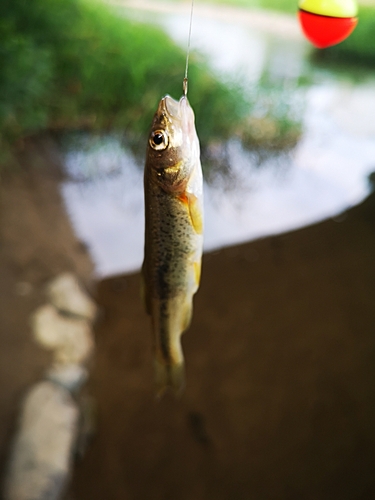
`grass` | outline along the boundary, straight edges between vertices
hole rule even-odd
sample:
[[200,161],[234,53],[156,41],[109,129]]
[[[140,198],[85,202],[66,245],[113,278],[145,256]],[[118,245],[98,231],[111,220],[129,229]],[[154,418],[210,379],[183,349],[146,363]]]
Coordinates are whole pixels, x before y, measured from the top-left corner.
[[[38,132],[47,128],[60,129],[78,128],[109,129],[122,129],[131,137],[136,138],[146,134],[151,122],[152,115],[161,96],[168,93],[178,98],[181,94],[185,55],[161,30],[119,18],[102,5],[74,0],[35,0],[31,3],[23,0],[3,0],[0,6],[0,36],[2,40],[0,51],[0,141],[3,147],[20,137]],[[191,86],[188,93],[194,108],[199,110],[197,124],[203,144],[213,137],[224,139],[229,137],[250,107],[239,87],[221,82],[209,71],[205,61],[192,57],[190,65]]]

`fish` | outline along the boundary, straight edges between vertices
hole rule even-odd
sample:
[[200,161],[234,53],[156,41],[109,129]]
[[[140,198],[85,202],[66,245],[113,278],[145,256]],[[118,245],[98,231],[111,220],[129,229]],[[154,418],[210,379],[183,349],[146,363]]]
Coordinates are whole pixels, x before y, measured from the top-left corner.
[[185,94],[177,101],[168,95],[161,99],[153,119],[148,141],[144,174],[145,214],[145,236],[144,259],[142,267],[143,294],[147,313],[151,316],[153,339],[155,382],[157,396],[161,396],[168,388],[176,394],[180,394],[184,386],[184,359],[181,344],[181,336],[188,328],[192,319],[193,297],[198,289],[200,281],[203,238],[203,179],[200,158],[200,147],[195,125],[194,113]]

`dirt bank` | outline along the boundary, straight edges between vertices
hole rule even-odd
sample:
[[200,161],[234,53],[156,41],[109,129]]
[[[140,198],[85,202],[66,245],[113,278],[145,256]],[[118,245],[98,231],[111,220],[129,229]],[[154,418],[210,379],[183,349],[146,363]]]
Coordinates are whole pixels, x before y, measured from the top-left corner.
[[99,406],[98,434],[87,455],[76,468],[71,497],[81,500],[144,500],[313,499],[368,500],[375,497],[374,463],[375,459],[375,306],[375,194],[367,200],[335,221],[331,220],[297,231],[204,255],[202,287],[196,297],[193,323],[183,342],[187,363],[187,388],[181,399],[176,401],[170,396],[157,403],[153,397],[149,322],[139,297],[140,275],[122,276],[100,282],[97,297],[105,315],[97,331],[97,357],[91,387]]
[[85,248],[74,235],[59,193],[59,182],[62,177],[61,161],[56,145],[52,139],[48,136],[25,141],[23,150],[18,155],[18,161],[11,174],[2,174],[0,188],[1,215],[0,224],[0,414],[0,472],[1,476],[21,397],[25,390],[34,382],[39,379],[50,360],[50,355],[35,344],[32,338],[29,321],[30,315],[38,306],[45,302],[43,290],[46,283],[61,272],[69,270],[75,272],[89,287],[92,270],[91,260]]

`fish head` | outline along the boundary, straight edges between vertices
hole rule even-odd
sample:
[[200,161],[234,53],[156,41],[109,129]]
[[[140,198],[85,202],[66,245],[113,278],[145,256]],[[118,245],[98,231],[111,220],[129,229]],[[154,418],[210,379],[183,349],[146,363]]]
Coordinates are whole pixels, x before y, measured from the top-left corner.
[[158,184],[165,190],[169,192],[179,192],[184,191],[199,156],[199,143],[195,128],[194,113],[185,95],[178,102],[166,94],[160,101],[153,120],[148,142],[146,168]]

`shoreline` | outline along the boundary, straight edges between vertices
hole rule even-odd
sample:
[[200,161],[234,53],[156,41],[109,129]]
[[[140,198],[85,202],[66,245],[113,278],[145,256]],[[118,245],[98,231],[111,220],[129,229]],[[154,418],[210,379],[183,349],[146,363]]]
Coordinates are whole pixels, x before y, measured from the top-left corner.
[[[260,29],[264,32],[274,34],[283,38],[294,40],[303,40],[304,38],[298,23],[296,16],[275,12],[271,10],[251,9],[222,5],[194,4],[194,16],[217,20],[218,21],[228,22],[255,29]],[[105,4],[116,7],[121,7],[141,11],[145,11],[159,13],[170,13],[187,16],[189,19],[191,6],[188,2],[181,3],[163,2],[154,2],[146,0],[105,0]]]

